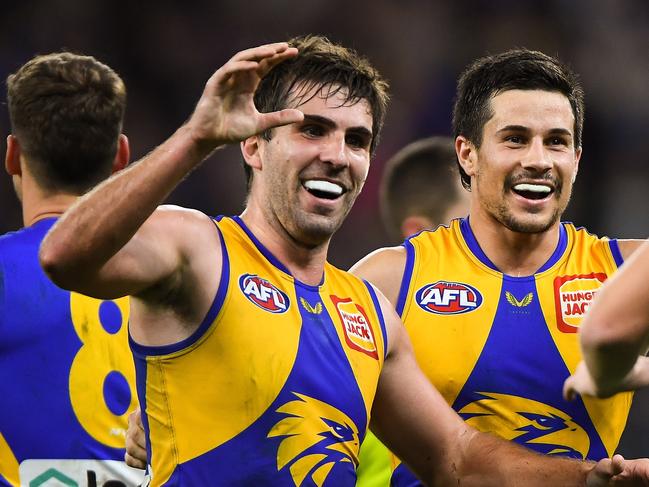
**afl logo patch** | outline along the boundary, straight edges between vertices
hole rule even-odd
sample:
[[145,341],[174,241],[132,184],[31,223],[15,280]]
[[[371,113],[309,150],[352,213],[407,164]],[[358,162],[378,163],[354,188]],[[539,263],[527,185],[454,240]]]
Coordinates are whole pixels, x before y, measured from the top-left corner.
[[268,281],[254,274],[243,274],[239,280],[239,286],[242,292],[250,301],[263,310],[273,313],[283,313],[288,310],[290,303],[288,295]]
[[421,308],[426,311],[437,314],[459,314],[469,312],[476,309],[481,305],[483,300],[482,296],[478,290],[471,286],[463,283],[442,281],[424,286],[418,290],[415,296],[416,301]]

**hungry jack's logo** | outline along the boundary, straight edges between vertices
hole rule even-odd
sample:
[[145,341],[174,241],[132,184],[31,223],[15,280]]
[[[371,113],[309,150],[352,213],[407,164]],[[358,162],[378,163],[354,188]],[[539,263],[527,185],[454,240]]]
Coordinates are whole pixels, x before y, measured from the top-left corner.
[[373,358],[378,360],[377,345],[372,327],[365,311],[362,306],[355,303],[349,298],[341,298],[331,295],[331,299],[337,311],[344,334],[347,345],[351,348],[366,354]]
[[592,273],[590,274],[580,275],[560,276],[555,278],[554,283],[555,304],[558,329],[565,333],[575,333],[577,332],[585,314],[590,306],[597,292],[608,276],[603,273]]
[[253,304],[266,311],[273,313],[283,313],[288,310],[290,303],[288,296],[282,291],[265,279],[253,274],[243,274],[239,280],[239,286],[242,292]]

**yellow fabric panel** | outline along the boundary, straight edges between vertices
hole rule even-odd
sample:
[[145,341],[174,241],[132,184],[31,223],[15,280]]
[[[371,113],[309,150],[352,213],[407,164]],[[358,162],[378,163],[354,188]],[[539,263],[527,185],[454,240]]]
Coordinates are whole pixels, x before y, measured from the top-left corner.
[[[542,309],[552,337],[568,369],[573,373],[582,357],[578,343],[578,333],[579,327],[596,293],[608,276],[612,275],[617,269],[607,239],[600,239],[583,229],[576,230],[573,225],[567,224],[568,252],[551,268],[535,277]],[[583,398],[586,408],[609,454],[614,453],[627,420],[633,393],[622,393],[606,399]]]
[[[266,411],[281,389],[292,367],[292,361],[285,357],[296,357],[301,320],[293,288],[293,278],[280,271],[266,261],[254,260],[256,252],[230,252],[230,278],[227,297],[220,312],[208,331],[194,344],[174,354],[148,358],[147,389],[147,410],[152,444],[162,444],[161,438],[169,437],[166,425],[171,425],[172,435],[176,441],[175,451],[153,452],[153,473],[161,482],[171,474],[175,463],[182,463],[216,447],[240,433]],[[292,304],[287,313],[273,314],[246,304],[246,298],[239,290],[239,274],[236,269],[258,269],[260,274],[272,277],[271,282],[288,294]],[[252,245],[228,219],[220,222],[229,249],[236,243],[248,247]],[[259,347],[274,350],[273,356],[279,359],[268,362],[268,353],[260,353]],[[232,411],[231,415],[215,414],[215,412]],[[158,398],[161,403],[153,403],[152,398]],[[256,384],[265,384],[262,390]]]
[[15,487],[19,487],[19,464],[2,434],[0,432],[0,474]]
[[[441,227],[433,232],[424,232],[411,240],[416,254],[408,295],[402,316],[410,337],[419,366],[444,397],[449,404],[453,403],[472,370],[482,350],[490,330],[494,315],[497,309],[501,286],[500,274],[486,267],[470,253],[459,232],[459,220],[454,220],[450,227]],[[432,315],[415,304],[414,294],[423,286],[442,279],[448,282],[466,282],[467,272],[471,275],[472,283],[481,293],[483,300],[478,308],[470,312],[451,315]],[[458,354],[456,348],[448,348],[447,343],[462,342],[462,353]],[[466,270],[468,266],[480,268],[480,273]],[[434,326],[430,324],[431,316],[437,321]]]

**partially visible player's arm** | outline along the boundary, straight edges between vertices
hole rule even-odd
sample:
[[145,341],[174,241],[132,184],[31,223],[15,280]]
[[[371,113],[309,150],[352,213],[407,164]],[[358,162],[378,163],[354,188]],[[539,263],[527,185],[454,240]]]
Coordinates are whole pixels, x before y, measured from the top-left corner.
[[[209,231],[206,219],[193,218],[191,214],[158,214],[154,212],[175,186],[217,147],[223,144],[239,141],[272,127],[301,120],[304,115],[297,110],[288,109],[270,113],[259,113],[254,106],[253,96],[260,79],[276,64],[297,54],[297,50],[283,43],[262,46],[237,53],[210,78],[191,118],[164,143],[139,162],[106,181],[78,201],[51,230],[42,244],[40,254],[41,264],[56,283],[65,288],[100,297],[140,293],[166,279],[173,281],[200,248],[200,239],[193,239]],[[191,239],[196,243],[181,243]]]
[[597,464],[541,455],[513,443],[478,431],[468,426],[446,403],[417,366],[408,337],[400,321],[383,296],[380,297],[388,331],[389,349],[379,381],[372,412],[371,423],[373,432],[428,485],[439,486],[457,485],[483,487],[547,487],[551,485],[602,487],[612,485],[649,485],[649,460],[625,460],[618,456],[613,462],[606,459]]
[[649,385],[649,360],[643,357],[649,346],[649,294],[646,287],[649,279],[649,242],[644,242],[621,267],[617,273],[601,287],[580,328],[580,338],[585,365],[578,368],[575,374],[566,383],[565,390],[568,398],[577,393],[607,397],[622,390],[627,390]]
[[397,247],[388,247],[379,249],[369,254],[351,267],[349,271],[362,279],[367,280],[376,286],[395,308],[398,299],[406,262],[406,251],[404,247],[399,246]]

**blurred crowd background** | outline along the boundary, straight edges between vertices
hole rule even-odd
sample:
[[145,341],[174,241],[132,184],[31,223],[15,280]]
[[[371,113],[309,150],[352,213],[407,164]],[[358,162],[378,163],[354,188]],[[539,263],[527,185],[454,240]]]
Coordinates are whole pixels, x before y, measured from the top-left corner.
[[[586,93],[586,116],[581,164],[567,218],[597,234],[625,238],[649,237],[649,150],[649,0],[337,0],[195,0],[177,1],[71,0],[27,1],[4,3],[0,17],[0,78],[4,79],[34,55],[65,49],[94,56],[114,68],[125,80],[129,98],[124,132],[130,137],[133,160],[137,160],[162,141],[189,116],[208,76],[238,50],[307,33],[319,33],[358,50],[369,58],[391,83],[392,98],[382,139],[364,191],[332,245],[330,261],[345,269],[367,252],[390,243],[381,223],[378,207],[378,186],[384,162],[405,144],[425,136],[449,133],[456,78],[466,65],[477,57],[515,47],[536,48],[568,62],[581,77]],[[228,147],[217,152],[173,193],[168,202],[199,209],[211,215],[239,213],[243,207],[245,188],[238,147]],[[649,419],[646,414],[649,394],[640,394],[620,451],[633,456],[649,456]],[[0,233],[17,229],[22,225],[18,204],[8,177],[0,177]],[[0,133],[5,137],[11,132],[5,108],[0,113]]]

